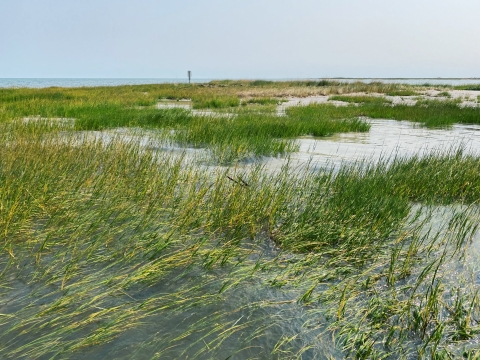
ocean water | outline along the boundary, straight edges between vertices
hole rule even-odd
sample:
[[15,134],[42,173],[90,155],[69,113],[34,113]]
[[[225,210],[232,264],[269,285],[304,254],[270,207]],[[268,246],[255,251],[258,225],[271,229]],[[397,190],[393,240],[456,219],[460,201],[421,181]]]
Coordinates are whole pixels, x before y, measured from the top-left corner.
[[[39,88],[52,87],[77,87],[108,86],[131,85],[150,84],[173,83],[188,83],[188,78],[0,78],[0,88],[21,87]],[[385,78],[329,78],[326,80],[334,80],[344,82],[351,82],[360,81],[368,83],[378,81],[389,83],[402,83],[414,85],[428,84],[435,85],[463,85],[480,84],[480,78],[467,78],[463,79],[441,78],[407,78],[401,79],[397,78],[393,79]],[[268,79],[274,81],[303,80],[309,80],[318,81],[322,78],[311,78],[309,79]],[[191,79],[195,83],[203,83],[211,81],[213,79]]]
[[[21,87],[37,88],[56,87],[83,87],[106,86],[135,85],[148,84],[177,83],[188,83],[188,79],[172,78],[0,78],[0,88]],[[192,82],[197,83],[209,82],[212,79],[192,79]]]
[[344,82],[354,82],[359,81],[367,83],[376,82],[393,83],[415,85],[421,85],[425,84],[434,85],[467,85],[480,84],[480,78],[329,78],[329,80],[334,80]]

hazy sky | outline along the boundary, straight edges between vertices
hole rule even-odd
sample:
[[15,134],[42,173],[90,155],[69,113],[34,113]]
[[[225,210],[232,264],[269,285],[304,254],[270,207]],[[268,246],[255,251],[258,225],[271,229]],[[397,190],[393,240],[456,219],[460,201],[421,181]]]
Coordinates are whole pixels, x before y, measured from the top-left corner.
[[184,78],[188,69],[197,78],[308,78],[341,76],[348,77],[480,77],[480,0],[199,0],[0,0],[0,77],[67,77]]

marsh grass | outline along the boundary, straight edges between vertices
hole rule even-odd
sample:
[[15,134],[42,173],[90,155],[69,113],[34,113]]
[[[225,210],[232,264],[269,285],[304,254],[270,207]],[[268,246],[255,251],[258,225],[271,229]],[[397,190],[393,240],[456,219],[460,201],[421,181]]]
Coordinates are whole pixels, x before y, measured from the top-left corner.
[[[429,338],[436,338],[438,351],[445,350],[449,340],[435,326],[439,307],[449,289],[447,285],[428,287],[434,270],[449,258],[440,250],[453,242],[460,253],[474,228],[469,227],[468,217],[454,216],[449,226],[452,240],[431,240],[428,233],[410,224],[411,201],[425,201],[432,204],[459,202],[468,204],[478,197],[478,159],[457,153],[410,160],[398,159],[391,164],[376,166],[365,164],[344,168],[339,174],[283,171],[268,176],[259,165],[248,171],[229,169],[210,172],[185,163],[183,158],[143,150],[128,138],[119,137],[107,143],[100,141],[65,141],[63,132],[49,129],[47,138],[37,123],[32,123],[12,129],[2,127],[5,147],[1,157],[2,208],[0,226],[4,240],[1,260],[2,302],[2,355],[7,358],[19,357],[70,356],[114,342],[116,338],[137,328],[152,318],[159,320],[165,315],[201,309],[219,308],[234,290],[255,279],[264,287],[295,289],[286,303],[329,304],[325,315],[337,314],[330,330],[344,340],[346,353],[354,351],[356,356],[388,352],[389,341],[367,340],[397,328],[396,319],[414,332],[400,336],[397,353],[412,351],[411,341],[423,341],[426,351],[431,351]],[[172,337],[160,331],[148,342],[164,355],[177,344],[183,353],[198,357],[214,354],[246,331],[260,326],[257,321],[245,321],[234,311],[223,312],[198,319]],[[455,332],[455,343],[476,337],[475,316],[478,307],[469,305],[467,313],[452,310],[452,319],[444,328]],[[292,341],[298,335],[291,333],[279,342],[270,337],[271,353],[283,357],[300,356],[309,350]],[[263,258],[253,239],[268,241],[262,234],[268,234],[285,250],[278,256]],[[409,279],[411,296],[400,296],[405,290],[386,298],[382,283],[386,277],[390,286]],[[451,299],[461,304],[475,304],[468,292]],[[362,324],[361,314],[368,314],[368,327],[352,328],[353,324]],[[183,340],[187,336],[194,336],[198,341],[187,347]],[[421,271],[424,256],[430,257],[432,265]],[[317,336],[325,327],[317,325],[308,330]],[[466,187],[452,187],[447,184],[456,182],[473,184]],[[432,183],[441,180],[445,183],[436,190]],[[420,169],[426,172],[425,178],[415,178]],[[268,305],[262,300],[258,306],[266,311]],[[426,292],[428,301],[416,303]],[[420,187],[419,183],[429,179],[430,183]]]
[[[218,161],[227,163],[264,156],[286,155],[297,149],[294,138],[303,135],[325,136],[340,131],[368,131],[368,125],[359,126],[361,121],[345,121],[338,125],[323,118],[312,121],[286,117],[280,118],[273,115],[274,109],[269,107],[274,99],[268,98],[258,98],[247,100],[266,108],[258,113],[248,110],[232,110],[240,104],[239,96],[227,94],[218,97],[216,88],[206,90],[198,86],[148,85],[132,87],[128,86],[113,88],[45,89],[0,89],[1,107],[0,115],[4,121],[27,117],[75,119],[75,129],[80,130],[102,130],[121,127],[128,128],[155,128],[165,130],[164,135],[182,146],[207,147]],[[185,109],[157,109],[151,106],[158,98],[179,99],[192,98],[194,109],[213,109],[230,111],[234,114],[223,117],[212,114],[197,117]]]
[[[476,157],[466,156],[461,149],[444,155],[433,153],[423,157],[397,158],[372,165],[362,163],[342,167],[338,174],[327,173],[316,178],[317,186],[313,193],[305,193],[302,202],[304,210],[298,213],[291,212],[282,224],[287,229],[293,229],[293,233],[279,231],[278,240],[282,247],[295,251],[310,251],[323,252],[325,247],[345,247],[345,251],[358,251],[368,244],[367,248],[370,253],[376,241],[389,238],[391,234],[399,229],[410,211],[412,203],[434,204],[441,205],[457,202],[471,204],[477,201],[480,196],[480,185],[476,175],[480,169],[480,163]],[[352,240],[356,246],[352,246]]]
[[455,89],[462,90],[467,90],[480,91],[480,84],[473,84],[469,85],[458,85],[454,87]]
[[286,101],[286,100],[270,98],[252,98],[242,102],[241,105],[257,104],[258,105],[276,105]]
[[202,99],[194,98],[193,109],[216,109],[225,108],[236,107],[240,105],[240,100],[236,97],[214,97],[213,99],[211,98]]
[[390,90],[386,92],[386,95],[391,96],[415,96],[419,94],[418,92],[410,89],[399,89],[397,90]]
[[437,96],[442,97],[444,97],[451,98],[451,94],[447,91],[445,91],[438,93]]
[[[357,119],[338,121],[331,121],[325,118],[315,118],[308,115],[296,116],[294,112],[289,112],[289,117],[279,117],[275,115],[264,114],[260,115],[252,113],[240,113],[234,118],[205,117],[193,119],[184,130],[175,133],[174,138],[177,142],[197,147],[207,146],[217,153],[224,155],[222,162],[230,162],[250,157],[258,157],[264,155],[274,156],[287,154],[294,151],[298,148],[294,138],[304,135],[321,136],[327,136],[338,132],[359,131],[368,131],[369,125],[365,122]],[[221,159],[216,154],[215,159]]]
[[331,104],[316,104],[303,107],[299,107],[288,109],[287,113],[298,116],[314,116],[332,120],[341,119],[363,118],[403,120],[407,120],[419,123],[431,128],[449,126],[457,123],[470,124],[478,124],[480,120],[480,108],[467,107],[463,108],[459,106],[459,100],[453,100],[444,101],[434,100],[418,100],[415,105],[407,105],[399,104],[392,106],[381,103],[365,103],[354,106],[349,106],[337,107]]
[[341,101],[351,103],[373,103],[381,105],[382,104],[390,104],[393,102],[392,101],[383,97],[371,96],[360,96],[362,95],[348,96],[335,95],[329,97],[329,100],[337,101]]
[[[285,167],[269,173],[260,165],[227,167],[215,166],[262,154],[287,153],[295,149],[294,137],[302,135],[322,136],[340,131],[367,131],[369,125],[362,117],[411,119],[428,125],[478,121],[478,109],[460,109],[456,102],[423,102],[411,107],[365,104],[339,108],[329,105],[288,108],[286,117],[237,111],[235,117],[197,117],[182,109],[137,108],[163,97],[190,98],[195,91],[205,98],[219,89],[255,88],[264,91],[310,89],[330,91],[368,87],[364,84],[257,83],[227,82],[197,86],[181,85],[80,89],[0,89],[0,233],[2,237],[0,260],[0,355],[4,358],[67,358],[109,354],[121,357],[253,358],[257,356],[283,358],[453,358],[478,356],[480,305],[478,285],[469,275],[469,245],[479,232],[480,158],[455,149],[412,157],[345,165],[338,170]],[[209,149],[214,157],[207,167],[190,160],[183,154],[158,151],[158,144],[166,139]],[[131,132],[112,134],[108,140],[100,136],[81,136],[74,130],[95,130],[131,126]],[[152,129],[148,143],[140,143],[134,133],[136,127]],[[391,85],[373,84],[372,89]]]
[[[268,210],[259,208],[252,199],[274,205],[275,198],[264,192],[265,187],[249,192],[229,181],[224,173],[212,176],[189,170],[182,170],[182,159],[160,158],[139,151],[137,145],[114,141],[106,146],[100,142],[71,145],[51,140],[28,138],[15,134],[15,139],[1,156],[2,216],[0,223],[4,239],[2,261],[2,283],[8,282],[12,287],[2,288],[2,301],[19,303],[34,301],[30,307],[9,309],[17,315],[2,319],[2,356],[11,357],[24,356],[35,357],[58,353],[68,354],[86,347],[107,342],[158,309],[181,305],[181,292],[163,296],[157,293],[154,298],[144,298],[143,291],[155,283],[169,277],[173,270],[185,269],[197,262],[210,269],[229,262],[230,257],[244,257],[248,252],[237,244],[268,220]],[[254,189],[258,175],[243,178]],[[21,293],[27,290],[25,298],[11,294],[12,288]],[[145,285],[136,291],[134,286]],[[23,264],[16,271],[16,264]]]
[[331,135],[340,132],[367,132],[370,128],[369,123],[359,117],[351,116],[346,112],[336,112],[337,107],[330,105],[309,105],[311,106],[299,107],[293,107],[286,110],[288,117],[295,121],[298,128],[300,130],[297,136],[303,132],[303,134],[321,137]]

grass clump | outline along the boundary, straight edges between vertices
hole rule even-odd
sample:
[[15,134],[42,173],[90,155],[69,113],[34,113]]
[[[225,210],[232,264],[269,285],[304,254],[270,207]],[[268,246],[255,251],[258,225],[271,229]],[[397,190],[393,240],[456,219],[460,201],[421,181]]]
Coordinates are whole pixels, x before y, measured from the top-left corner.
[[294,107],[288,108],[286,112],[289,117],[296,122],[296,126],[300,131],[297,132],[298,135],[302,134],[321,137],[331,135],[338,132],[364,132],[370,130],[370,125],[364,120],[359,117],[351,116],[344,112],[337,112],[335,106],[331,105],[308,105],[310,106]]
[[253,98],[242,102],[242,105],[252,104],[263,105],[276,105],[282,102],[283,102],[287,101],[285,100],[270,98]]
[[210,99],[200,99],[194,98],[193,109],[218,109],[225,108],[236,107],[240,105],[240,100],[236,97],[217,97]]
[[458,85],[453,88],[460,90],[465,90],[480,91],[480,84],[473,84],[469,85]]
[[[307,263],[335,268],[335,285],[326,288],[321,286],[332,274],[322,271],[312,277],[321,276],[304,294],[302,300],[314,304],[332,304],[328,315],[334,320],[330,328],[338,335],[346,355],[361,358],[395,356],[400,357],[412,351],[420,356],[447,352],[452,358],[463,352],[454,339],[472,339],[480,334],[478,324],[470,317],[480,315],[478,288],[463,288],[462,293],[452,297],[450,291],[457,292],[458,278],[447,280],[450,270],[449,259],[465,256],[469,241],[478,231],[479,212],[477,204],[480,183],[475,175],[480,166],[478,157],[465,156],[460,150],[406,159],[399,158],[378,164],[360,163],[342,168],[338,174],[328,173],[318,175],[305,189],[297,200],[299,205],[289,207],[273,236],[280,246],[296,252],[309,252]],[[460,301],[463,305],[459,322],[455,309]],[[301,273],[298,264],[291,269],[296,274]],[[464,315],[470,320],[466,326]]]
[[222,162],[226,162],[265,155],[269,156],[289,153],[296,149],[295,138],[303,135],[322,136],[327,136],[337,132],[356,131],[368,131],[369,126],[366,122],[356,119],[336,121],[329,120],[325,117],[314,117],[309,114],[302,114],[298,116],[293,112],[288,111],[288,117],[279,117],[274,115],[241,113],[234,117],[229,118],[213,117],[194,117],[183,130],[175,133],[174,138],[178,142],[196,147],[207,147],[212,148],[218,159],[218,154],[223,154]]
[[386,95],[391,96],[414,96],[418,95],[418,92],[415,91],[410,89],[400,89],[396,90],[391,90],[386,92]]
[[214,158],[224,164],[255,157],[284,154],[294,151],[296,147],[294,139],[285,139],[287,129],[278,128],[282,123],[278,118],[272,116],[268,117],[249,114],[245,114],[231,118],[209,117],[192,117],[190,123],[184,128],[174,133],[173,138],[176,142],[184,145],[196,147],[206,147],[210,149]]
[[90,108],[82,107],[65,113],[76,119],[75,124],[76,129],[81,130],[102,130],[111,128],[126,127],[164,128],[172,128],[176,127],[180,124],[187,124],[191,117],[188,111],[181,109],[163,109],[159,110],[153,109],[126,109],[118,105],[101,105]]
[[337,101],[341,101],[351,103],[373,103],[381,105],[382,104],[390,104],[393,102],[392,101],[383,97],[369,96],[359,96],[361,95],[353,96],[349,96],[335,95],[329,97],[329,100]]
[[[2,313],[7,312],[0,325],[1,356],[8,358],[81,354],[84,349],[107,344],[133,327],[141,326],[140,322],[170,310],[215,303],[221,284],[216,283],[213,297],[207,294],[209,281],[187,280],[176,286],[167,285],[172,278],[182,279],[182,274],[194,265],[203,269],[214,269],[228,264],[231,258],[245,259],[251,249],[243,249],[239,242],[259,231],[270,218],[288,189],[268,184],[256,170],[249,174],[208,173],[184,164],[182,157],[158,156],[141,150],[138,144],[118,137],[107,144],[100,141],[68,140],[49,131],[49,138],[29,130],[13,132],[2,126],[2,142],[8,134],[9,144],[0,155],[0,173],[1,199],[0,228],[5,239],[0,256]],[[248,184],[248,190],[230,180],[227,175]],[[22,292],[22,297],[14,297],[17,290]],[[161,283],[162,290],[152,290]],[[197,294],[199,287],[205,287],[201,294]]]
[[274,81],[260,80],[255,80],[250,83],[251,86],[258,86],[273,85],[274,83]]
[[393,106],[387,106],[383,104],[371,103],[358,104],[357,106],[352,106],[336,107],[330,104],[322,104],[310,105],[306,107],[297,107],[292,111],[298,114],[303,113],[306,115],[314,113],[323,118],[336,119],[343,119],[365,117],[376,119],[383,119],[406,120],[417,122],[429,127],[445,127],[456,123],[473,124],[478,124],[480,120],[480,108],[460,108],[458,100],[443,101],[435,100],[420,100],[414,105],[408,105],[400,104]]
[[447,91],[445,91],[438,93],[437,96],[440,97],[444,97],[451,98],[451,94]]

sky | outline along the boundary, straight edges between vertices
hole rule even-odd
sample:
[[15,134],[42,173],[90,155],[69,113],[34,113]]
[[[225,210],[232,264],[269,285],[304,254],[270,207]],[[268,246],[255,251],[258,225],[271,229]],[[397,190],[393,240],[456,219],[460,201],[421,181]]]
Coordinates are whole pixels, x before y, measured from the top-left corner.
[[480,0],[226,0],[0,0],[0,78],[185,78],[188,69],[199,79],[267,79],[351,77],[480,77]]

